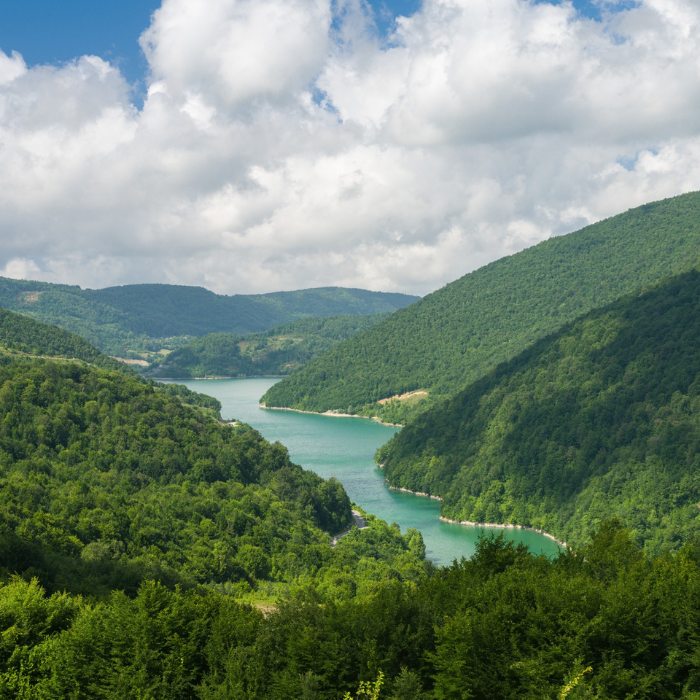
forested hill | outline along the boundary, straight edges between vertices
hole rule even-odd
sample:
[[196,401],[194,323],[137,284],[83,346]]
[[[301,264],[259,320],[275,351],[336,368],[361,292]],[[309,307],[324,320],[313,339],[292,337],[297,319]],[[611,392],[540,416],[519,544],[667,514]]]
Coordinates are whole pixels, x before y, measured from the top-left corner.
[[158,349],[168,345],[150,341],[178,336],[199,336],[216,332],[244,334],[259,332],[302,317],[323,317],[342,314],[350,315],[392,312],[418,300],[415,296],[341,288],[322,288],[257,295],[218,295],[204,288],[159,284],[130,285],[94,290],[65,285],[0,278],[0,306],[64,328],[81,335],[109,354],[121,354],[126,350]]
[[[12,357],[34,357],[53,358],[65,360],[79,360],[97,367],[132,374],[133,370],[127,365],[104,354],[82,337],[52,325],[39,322],[23,315],[0,309],[0,354]],[[173,384],[159,384],[149,380],[147,384],[160,393],[178,397],[183,403],[208,409],[218,415],[221,408],[220,402],[214,398],[191,391],[184,386]]]
[[617,516],[650,551],[670,550],[700,531],[700,299],[700,272],[691,271],[639,294],[590,313],[543,340],[440,405],[419,416],[377,453],[391,484],[442,496],[442,514],[456,520],[517,523],[541,528],[572,544],[586,541],[589,531],[607,518]]
[[0,308],[0,351],[8,351],[25,355],[75,359],[103,367],[120,368],[119,362],[105,355],[85,339],[79,336],[52,325],[39,322],[25,316],[8,311]]
[[241,336],[230,334],[211,334],[195,339],[152,364],[147,374],[152,377],[185,378],[255,376],[288,374],[350,337],[378,323],[389,315],[383,314],[334,316],[322,318],[305,318],[279,326],[265,332]]
[[700,263],[700,193],[693,193],[639,207],[568,235],[554,238],[470,273],[340,345],[271,388],[263,400],[269,405],[316,411],[336,410],[380,416],[392,422],[405,420],[406,412],[394,402],[378,406],[375,401],[417,390],[428,390],[433,398],[451,394],[484,375],[492,367],[524,350],[528,345],[584,313],[664,277],[692,269]]
[[425,575],[421,535],[414,530],[405,537],[382,522],[372,522],[365,538],[350,537],[332,550],[328,533],[336,533],[351,522],[350,503],[340,482],[323,480],[291,463],[285,447],[267,442],[249,426],[225,424],[162,393],[139,378],[74,363],[0,358],[0,580],[17,573],[27,578],[37,576],[46,588],[100,596],[119,589],[133,595],[144,579],[155,579],[168,586],[217,588],[239,597],[266,582],[272,592],[313,581],[319,586],[330,585],[339,570],[345,570],[344,583],[353,590],[362,585],[360,570],[369,576],[411,579]]

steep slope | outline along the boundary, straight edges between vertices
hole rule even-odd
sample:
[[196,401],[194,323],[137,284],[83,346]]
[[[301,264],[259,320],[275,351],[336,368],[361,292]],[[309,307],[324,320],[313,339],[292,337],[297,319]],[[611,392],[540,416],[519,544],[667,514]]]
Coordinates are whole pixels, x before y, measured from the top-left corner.
[[343,341],[383,320],[388,314],[379,314],[300,319],[274,328],[265,332],[241,336],[230,334],[211,334],[195,339],[152,364],[147,373],[150,377],[186,378],[223,376],[227,377],[273,375],[288,374]]
[[[485,374],[490,368],[516,355],[534,341],[584,313],[665,276],[690,270],[700,264],[700,193],[693,193],[646,205],[568,235],[552,239],[469,274],[389,317],[386,321],[347,341],[271,388],[263,399],[267,405],[321,411],[338,409],[369,415],[377,415],[392,422],[405,420],[407,412],[396,402],[379,405],[375,401],[417,390],[428,390],[433,401],[452,393]],[[430,400],[411,406],[414,411],[430,404]]]
[[639,294],[590,313],[543,340],[440,405],[418,417],[377,453],[390,484],[441,496],[443,516],[458,520],[516,523],[539,527],[573,544],[584,542],[590,530],[608,517],[618,516],[638,540],[654,551],[675,547],[700,529],[700,273],[693,270]]
[[105,355],[85,339],[79,336],[52,325],[39,322],[25,316],[0,308],[0,351],[8,351],[20,354],[81,360],[101,367],[122,368],[121,363]]
[[392,312],[417,300],[415,296],[341,288],[323,288],[258,295],[219,295],[200,287],[153,284],[131,285],[94,290],[65,285],[0,278],[0,306],[64,328],[79,334],[110,354],[121,354],[126,349],[156,349],[164,346],[162,342],[154,344],[148,340],[223,332],[243,334],[264,331],[277,325],[307,316],[353,315]]
[[[117,588],[134,593],[142,580],[154,578],[168,584],[227,586],[230,593],[243,593],[264,580],[280,585],[309,579],[321,584],[328,568],[359,561],[352,548],[331,549],[328,533],[338,532],[351,522],[350,502],[341,484],[333,480],[326,481],[290,462],[286,449],[278,443],[270,444],[248,425],[229,426],[160,392],[139,378],[74,363],[0,358],[0,579],[15,572],[38,577],[50,588],[98,595]],[[423,576],[421,535],[414,531],[405,538],[386,524],[376,523],[368,541],[376,540],[375,566],[390,576],[391,558],[397,555],[408,576]],[[348,575],[359,583],[360,573],[348,568]]]

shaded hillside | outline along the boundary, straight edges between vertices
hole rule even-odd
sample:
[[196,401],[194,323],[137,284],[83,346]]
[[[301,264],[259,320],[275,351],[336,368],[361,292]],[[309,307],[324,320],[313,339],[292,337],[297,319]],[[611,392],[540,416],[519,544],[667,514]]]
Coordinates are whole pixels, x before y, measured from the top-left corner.
[[[533,342],[588,311],[664,277],[692,269],[700,262],[700,193],[693,193],[642,206],[565,236],[555,238],[470,273],[340,345],[271,388],[263,399],[269,405],[324,412],[333,409],[379,416],[391,422],[402,421],[409,415],[479,378],[498,363],[515,356]],[[412,404],[408,412],[395,402],[379,406],[375,401],[421,389],[431,393],[426,403]]]
[[586,541],[589,531],[607,518],[617,515],[637,539],[653,551],[674,548],[700,530],[700,280],[700,273],[693,271],[591,313],[543,340],[438,406],[419,416],[377,453],[391,484],[442,496],[442,514],[456,520],[517,523],[541,528],[572,544]]
[[176,347],[184,342],[183,336],[199,336],[216,332],[244,334],[268,330],[274,326],[307,316],[323,317],[341,314],[355,315],[394,311],[417,300],[415,296],[341,288],[323,288],[258,295],[219,295],[200,287],[153,284],[131,285],[94,290],[65,285],[0,278],[0,306],[64,328],[81,335],[111,355],[120,355],[127,351],[156,351],[163,347]]
[[288,374],[351,336],[372,326],[386,318],[388,314],[370,314],[372,315],[338,316],[323,318],[306,318],[276,327],[266,332],[239,336],[231,334],[211,334],[195,339],[152,364],[147,373],[151,377],[185,378],[255,376]]

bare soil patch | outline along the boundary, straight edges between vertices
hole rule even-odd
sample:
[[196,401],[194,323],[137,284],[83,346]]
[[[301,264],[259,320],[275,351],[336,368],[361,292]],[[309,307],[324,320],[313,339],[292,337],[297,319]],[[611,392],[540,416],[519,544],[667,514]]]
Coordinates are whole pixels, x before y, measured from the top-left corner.
[[390,401],[394,400],[403,401],[412,398],[417,398],[427,396],[429,392],[422,390],[414,391],[390,397],[377,401],[378,404],[384,404]]

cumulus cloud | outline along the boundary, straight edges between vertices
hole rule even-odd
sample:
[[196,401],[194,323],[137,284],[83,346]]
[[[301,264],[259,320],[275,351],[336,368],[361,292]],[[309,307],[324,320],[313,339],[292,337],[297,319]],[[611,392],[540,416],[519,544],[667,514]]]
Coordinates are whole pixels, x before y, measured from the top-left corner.
[[148,281],[200,284],[223,293],[270,291],[330,284],[424,293],[494,259],[636,205],[700,188],[700,12],[690,0],[643,0],[632,7],[605,10],[600,22],[579,15],[569,2],[556,5],[518,0],[427,0],[411,18],[399,18],[389,37],[378,36],[366,5],[357,0],[166,0],[140,38],[150,66],[147,97],[138,109],[118,68],[89,55],[58,67],[27,67],[19,54],[0,51],[0,274],[95,286]]

